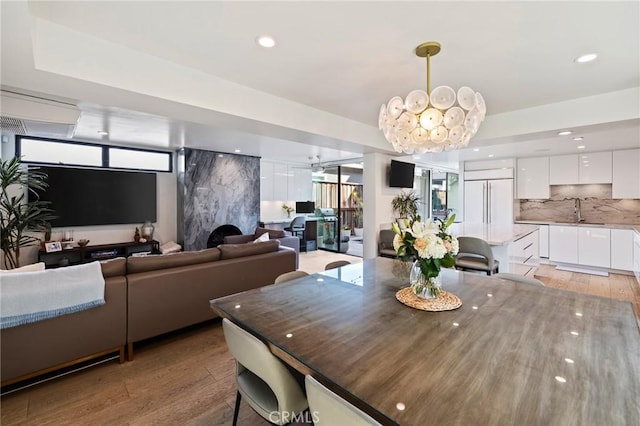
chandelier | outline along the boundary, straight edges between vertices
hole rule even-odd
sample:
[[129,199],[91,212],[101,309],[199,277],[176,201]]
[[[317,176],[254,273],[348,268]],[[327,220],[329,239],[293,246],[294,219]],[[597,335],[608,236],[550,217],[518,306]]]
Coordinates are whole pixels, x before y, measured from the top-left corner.
[[486,114],[486,106],[482,95],[465,86],[460,88],[456,93],[450,86],[440,86],[430,91],[430,58],[438,53],[441,47],[438,42],[431,41],[419,45],[415,50],[417,57],[426,57],[427,69],[426,90],[412,90],[404,100],[398,96],[393,97],[388,103],[381,106],[379,116],[379,127],[397,152],[403,152],[407,154],[448,151],[468,146],[470,140],[476,133]]

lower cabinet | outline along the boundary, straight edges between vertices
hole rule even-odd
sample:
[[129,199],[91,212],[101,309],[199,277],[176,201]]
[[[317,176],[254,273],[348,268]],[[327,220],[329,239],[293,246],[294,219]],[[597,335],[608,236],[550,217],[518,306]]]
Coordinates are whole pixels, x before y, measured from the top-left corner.
[[630,271],[634,270],[634,231],[625,229],[611,229],[611,268],[621,270]]
[[539,257],[544,258],[549,258],[549,225],[539,225]]
[[611,268],[611,242],[610,229],[604,228],[578,227],[578,263],[581,265],[607,268]]
[[[549,225],[549,260],[554,262],[628,271],[640,270],[640,234],[628,229],[613,229],[601,227]],[[541,239],[541,258],[543,248]]]
[[556,262],[578,264],[578,226],[557,226],[553,225],[549,227],[549,259]]
[[509,244],[508,248],[509,262],[509,272],[522,275],[526,275],[531,271],[539,264],[539,231],[535,231]]

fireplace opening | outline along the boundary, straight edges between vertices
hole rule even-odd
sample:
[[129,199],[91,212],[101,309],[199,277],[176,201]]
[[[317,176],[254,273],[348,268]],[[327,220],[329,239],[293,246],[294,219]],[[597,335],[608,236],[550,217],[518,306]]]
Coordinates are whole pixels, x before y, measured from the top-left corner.
[[229,224],[225,224],[218,227],[212,231],[208,238],[207,243],[207,248],[211,248],[216,247],[224,243],[224,237],[232,235],[242,235],[242,231],[237,227],[233,225]]

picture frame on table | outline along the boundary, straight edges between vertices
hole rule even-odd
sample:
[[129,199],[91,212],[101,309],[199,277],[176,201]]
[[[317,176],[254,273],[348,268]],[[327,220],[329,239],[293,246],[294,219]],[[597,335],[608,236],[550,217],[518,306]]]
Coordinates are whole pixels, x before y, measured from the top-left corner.
[[60,242],[46,242],[45,245],[45,249],[47,253],[62,251],[62,246]]

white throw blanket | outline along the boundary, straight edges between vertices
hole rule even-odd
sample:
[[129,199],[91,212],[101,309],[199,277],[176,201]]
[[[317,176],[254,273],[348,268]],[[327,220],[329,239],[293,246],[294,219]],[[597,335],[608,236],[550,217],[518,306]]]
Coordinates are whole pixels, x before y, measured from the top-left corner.
[[105,304],[104,294],[105,284],[99,261],[86,264],[42,271],[7,274],[0,275],[0,329],[9,328],[83,310]]

